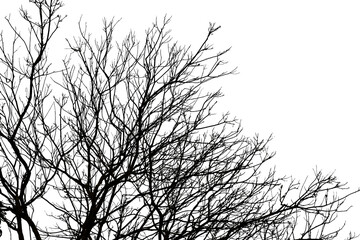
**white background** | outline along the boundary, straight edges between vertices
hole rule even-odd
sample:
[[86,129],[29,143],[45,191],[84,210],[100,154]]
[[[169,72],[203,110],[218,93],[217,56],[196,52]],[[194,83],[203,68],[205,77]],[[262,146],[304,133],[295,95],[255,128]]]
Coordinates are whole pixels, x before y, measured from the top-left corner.
[[[170,26],[175,40],[179,40],[180,44],[190,44],[196,47],[205,36],[209,22],[214,22],[223,27],[213,38],[212,42],[217,50],[233,47],[226,57],[230,68],[238,66],[238,75],[218,80],[214,84],[223,89],[225,96],[220,103],[221,110],[228,111],[242,120],[245,134],[252,135],[256,133],[265,138],[273,132],[274,138],[269,148],[278,153],[273,161],[280,173],[303,179],[316,167],[327,172],[334,171],[341,181],[348,182],[353,189],[360,186],[359,157],[360,116],[359,111],[360,93],[360,1],[267,1],[198,1],[194,0],[170,1],[160,1],[78,0],[74,1],[66,0],[62,13],[68,15],[58,34],[53,54],[59,62],[64,55],[66,46],[62,38],[66,37],[70,38],[77,33],[77,23],[81,15],[83,20],[96,35],[101,28],[102,17],[121,19],[117,29],[125,36],[132,28],[140,38],[157,16],[160,20],[166,15],[173,17]],[[340,219],[347,220],[347,226],[344,233],[350,230],[360,232],[358,216],[360,215],[360,194],[348,200],[354,207]],[[7,1],[0,9],[1,17],[11,13],[14,20],[20,5],[28,6],[27,1]],[[1,19],[0,26],[4,29],[4,21]]]

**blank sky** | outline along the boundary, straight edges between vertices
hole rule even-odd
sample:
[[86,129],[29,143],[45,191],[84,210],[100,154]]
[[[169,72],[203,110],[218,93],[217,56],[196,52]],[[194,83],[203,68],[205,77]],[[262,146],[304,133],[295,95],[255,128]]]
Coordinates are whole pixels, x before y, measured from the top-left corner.
[[[360,110],[360,1],[267,1],[196,1],[192,0],[180,1],[161,1],[75,0],[65,0],[65,7],[62,12],[68,16],[61,29],[61,37],[71,37],[76,33],[76,25],[81,15],[84,22],[88,22],[90,29],[100,29],[102,17],[121,19],[117,29],[125,35],[131,29],[135,30],[140,37],[156,18],[163,18],[165,14],[173,18],[170,25],[174,38],[183,44],[198,45],[205,35],[209,22],[214,22],[223,27],[214,37],[212,42],[217,50],[233,47],[225,59],[229,61],[229,68],[238,66],[239,75],[217,80],[214,85],[222,88],[225,96],[219,104],[224,111],[228,110],[243,121],[244,134],[252,135],[257,132],[264,138],[273,133],[274,139],[269,148],[278,153],[273,161],[280,173],[303,178],[316,167],[326,172],[335,171],[341,181],[347,181],[353,187],[360,186],[359,162]],[[348,229],[358,230],[358,220],[354,217],[360,215],[360,199],[357,195],[350,200],[355,206],[347,216]],[[15,16],[19,1],[14,1],[0,10],[1,16],[11,12]],[[66,46],[57,45],[58,54],[61,58]]]

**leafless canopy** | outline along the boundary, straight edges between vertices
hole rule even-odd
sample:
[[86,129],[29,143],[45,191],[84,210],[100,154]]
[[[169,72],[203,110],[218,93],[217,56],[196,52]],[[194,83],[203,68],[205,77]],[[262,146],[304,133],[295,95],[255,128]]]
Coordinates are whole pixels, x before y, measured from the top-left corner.
[[20,12],[29,29],[25,35],[7,20],[15,36],[8,47],[2,34],[0,40],[1,61],[0,78],[0,165],[0,219],[7,225],[9,234],[17,234],[18,239],[162,239],[334,239],[342,227],[334,229],[333,223],[339,212],[346,211],[342,206],[346,199],[355,192],[342,191],[346,187],[331,174],[326,176],[320,171],[314,171],[314,176],[301,183],[287,177],[279,177],[265,165],[274,155],[266,148],[270,139],[244,137],[239,121],[228,114],[218,115],[214,112],[215,103],[222,95],[220,91],[206,92],[206,82],[235,73],[224,69],[223,55],[229,50],[215,52],[209,39],[220,28],[211,23],[201,45],[196,48],[184,47],[173,41],[168,30],[169,18],[156,22],[146,33],[145,41],[140,42],[132,32],[121,42],[114,41],[114,36],[117,20],[104,21],[102,36],[96,39],[79,22],[79,36],[68,41],[68,56],[63,61],[63,70],[56,72],[51,70],[48,55],[52,50],[49,43],[64,18],[57,13],[63,4],[58,0],[32,0],[38,14],[33,19],[24,8]]

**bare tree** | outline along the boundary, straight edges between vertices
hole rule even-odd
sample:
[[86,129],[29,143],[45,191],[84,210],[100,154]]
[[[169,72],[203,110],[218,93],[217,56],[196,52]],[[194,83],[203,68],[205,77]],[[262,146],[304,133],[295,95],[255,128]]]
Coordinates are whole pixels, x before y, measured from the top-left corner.
[[[257,136],[250,138],[243,135],[240,122],[228,113],[219,116],[214,113],[215,102],[222,96],[221,91],[209,92],[204,91],[207,82],[233,74],[235,70],[223,71],[223,56],[229,49],[215,53],[209,39],[220,28],[210,23],[207,35],[197,49],[181,46],[173,41],[167,28],[169,18],[156,23],[147,31],[144,43],[138,42],[132,32],[120,43],[113,40],[117,20],[104,21],[103,35],[96,40],[79,22],[80,37],[68,40],[70,54],[64,60],[61,81],[55,73],[52,81],[48,76],[55,72],[50,70],[47,55],[49,42],[64,18],[57,14],[63,4],[58,0],[31,1],[38,11],[38,20],[34,20],[23,8],[20,13],[29,26],[28,38],[7,20],[15,35],[11,49],[7,50],[2,36],[0,49],[2,53],[0,129],[1,148],[0,195],[0,219],[22,239],[183,239],[334,239],[342,228],[334,228],[333,223],[339,213],[348,209],[343,206],[346,199],[357,191],[345,191],[346,185],[337,181],[335,176],[315,170],[312,178],[302,183],[288,177],[279,177],[265,165],[274,155],[267,147],[271,137],[262,140]],[[35,207],[47,203],[46,211],[54,220],[39,221],[34,215],[43,210]],[[62,87],[55,94],[50,93],[51,86]],[[350,234],[349,239],[356,237]]]

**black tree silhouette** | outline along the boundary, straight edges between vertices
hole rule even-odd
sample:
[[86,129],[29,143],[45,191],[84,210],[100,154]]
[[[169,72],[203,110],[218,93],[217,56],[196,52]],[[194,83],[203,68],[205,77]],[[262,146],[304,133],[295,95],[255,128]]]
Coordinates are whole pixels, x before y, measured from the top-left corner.
[[[9,50],[1,34],[0,113],[0,143],[1,165],[0,178],[1,220],[8,226],[10,233],[16,233],[19,239],[175,239],[334,239],[342,227],[334,229],[333,223],[338,213],[348,210],[342,206],[346,199],[357,191],[343,191],[346,187],[331,174],[327,175],[315,169],[313,178],[301,183],[289,177],[279,177],[265,165],[275,155],[267,149],[270,139],[243,136],[240,122],[228,113],[217,115],[214,110],[217,101],[222,95],[220,91],[208,92],[204,90],[208,82],[236,72],[223,70],[225,63],[222,56],[230,50],[215,52],[210,42],[211,36],[220,28],[211,23],[202,43],[197,49],[181,46],[173,41],[167,28],[169,19],[154,23],[147,32],[144,43],[138,42],[132,32],[120,43],[113,40],[117,20],[104,21],[102,38],[95,39],[79,22],[80,36],[68,41],[70,54],[63,60],[64,68],[60,71],[52,71],[48,57],[49,43],[64,18],[57,13],[63,4],[58,0],[33,0],[38,16],[33,18],[22,8],[20,13],[29,27],[29,34],[23,34],[8,20],[15,37]],[[37,216],[44,210],[52,217],[52,221]]]

